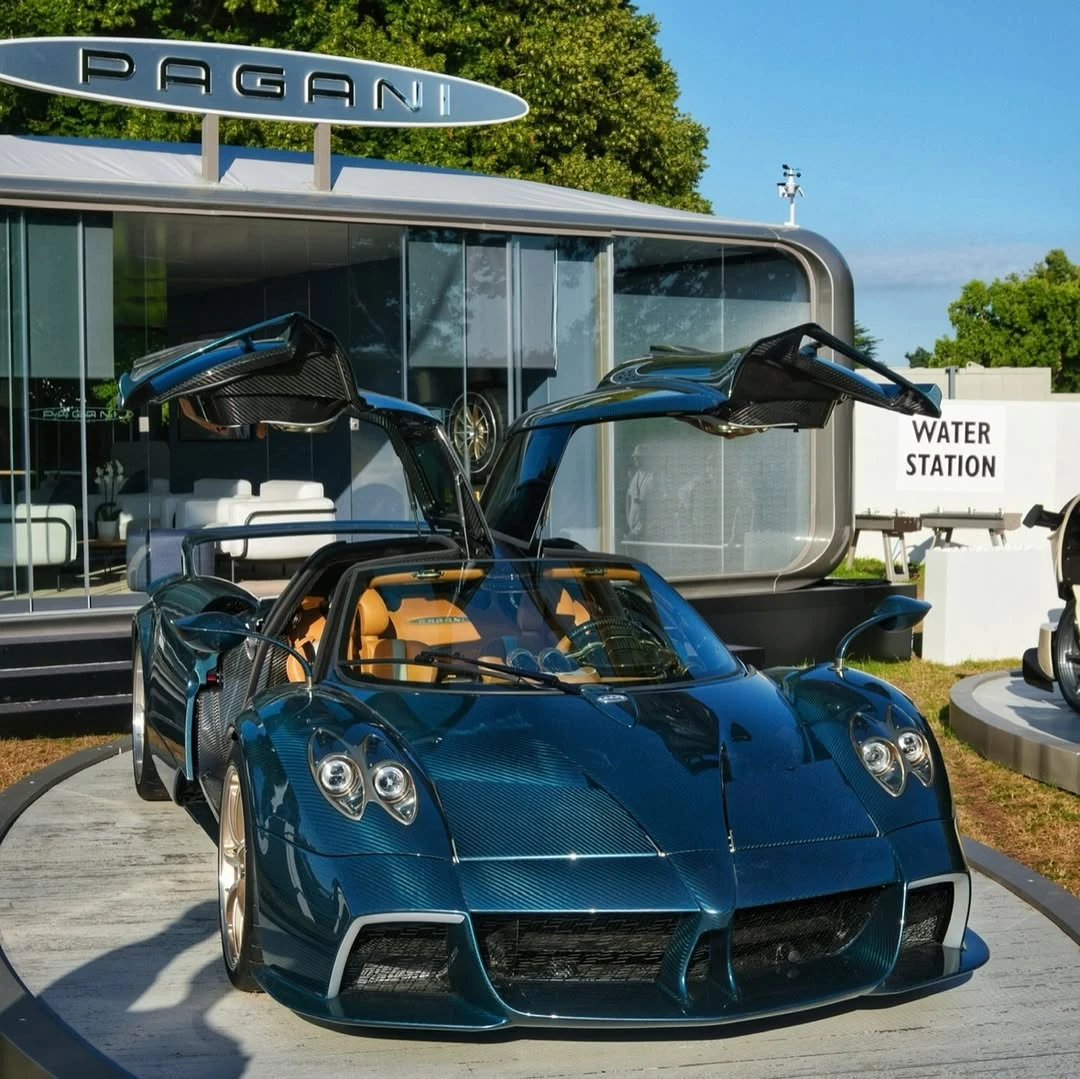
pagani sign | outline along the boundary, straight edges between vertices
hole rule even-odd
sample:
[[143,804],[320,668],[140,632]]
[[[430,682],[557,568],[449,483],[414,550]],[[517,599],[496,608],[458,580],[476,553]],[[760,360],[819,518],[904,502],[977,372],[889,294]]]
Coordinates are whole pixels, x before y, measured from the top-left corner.
[[510,92],[465,79],[412,68],[357,59],[226,44],[115,38],[57,37],[0,40],[0,81],[53,93],[164,110],[315,124],[379,126],[469,126],[510,121],[527,114],[527,102]]

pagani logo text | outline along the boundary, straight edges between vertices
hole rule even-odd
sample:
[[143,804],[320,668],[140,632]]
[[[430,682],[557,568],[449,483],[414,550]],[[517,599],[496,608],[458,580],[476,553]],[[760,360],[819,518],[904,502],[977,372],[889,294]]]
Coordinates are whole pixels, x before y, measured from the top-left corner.
[[43,37],[0,40],[0,81],[58,94],[171,111],[302,123],[379,126],[467,126],[504,122],[525,116],[529,107],[519,96],[502,89],[452,75],[362,59],[222,43],[101,37]]
[[[240,98],[264,99],[281,101],[291,94],[300,93],[305,104],[311,104],[320,99],[337,101],[354,110],[357,103],[357,81],[345,71],[310,69],[303,74],[301,88],[291,87],[284,66],[249,63],[234,64],[229,72],[216,72],[206,59],[178,54],[163,56],[156,64],[155,81],[157,89],[165,95],[176,87],[193,88],[209,97],[221,89],[220,82]],[[79,84],[88,86],[95,81],[100,85],[110,85],[133,78],[136,73],[136,60],[129,52],[83,48],[79,52]],[[373,110],[383,111],[389,98],[410,113],[418,113],[423,107],[423,81],[415,78],[405,90],[384,77],[376,77],[366,86]],[[441,81],[437,88],[438,116],[450,117],[450,84]]]

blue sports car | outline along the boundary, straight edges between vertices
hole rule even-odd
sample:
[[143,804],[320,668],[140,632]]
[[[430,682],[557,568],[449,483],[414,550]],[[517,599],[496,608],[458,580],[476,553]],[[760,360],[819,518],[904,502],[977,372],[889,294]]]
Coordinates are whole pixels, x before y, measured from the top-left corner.
[[[647,564],[542,537],[552,481],[573,431],[596,422],[668,415],[725,438],[771,427],[819,427],[848,398],[902,412],[938,415],[936,398],[889,372],[883,385],[818,354],[817,345],[868,362],[812,323],[729,354],[666,350],[615,368],[593,392],[531,411],[514,423],[479,504],[439,422],[418,406],[357,390],[346,354],[330,332],[294,314],[227,337],[146,357],[121,382],[128,408],[183,397],[187,411],[217,425],[266,424],[291,431],[373,426],[398,455],[412,513],[404,520],[311,522],[200,529],[185,536],[181,571],[154,582],[133,626],[133,766],[139,795],[181,803],[216,839],[222,948],[227,975],[238,989],[264,991],[299,1014],[337,1024],[478,1030],[512,1026],[713,1024],[942,984],[965,976],[988,958],[984,943],[967,927],[970,883],[941,756],[929,727],[906,695],[843,662],[853,633],[869,625],[911,627],[927,605],[895,595],[839,644],[833,663],[756,672],[729,651],[691,606]],[[236,541],[322,536],[274,599],[253,595],[222,568]],[[220,577],[207,573],[202,547],[216,551]]]

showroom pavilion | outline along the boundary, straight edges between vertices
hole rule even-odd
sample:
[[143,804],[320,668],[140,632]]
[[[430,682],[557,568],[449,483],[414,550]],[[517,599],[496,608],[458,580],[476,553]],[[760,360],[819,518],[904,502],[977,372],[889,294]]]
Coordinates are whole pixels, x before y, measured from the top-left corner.
[[[336,333],[349,355],[359,387],[416,401],[446,418],[468,459],[477,427],[490,442],[524,409],[589,389],[610,368],[661,343],[721,351],[809,320],[851,340],[853,287],[845,261],[828,241],[800,228],[749,224],[528,182],[383,161],[330,157],[328,123],[358,122],[327,115],[274,116],[315,123],[315,155],[220,145],[205,89],[177,80],[170,90],[200,92],[197,105],[97,94],[51,82],[52,90],[204,113],[203,146],[0,136],[0,614],[138,606],[145,583],[124,570],[137,536],[177,525],[176,508],[209,480],[257,497],[267,480],[318,483],[339,519],[373,516],[367,496],[405,483],[377,437],[344,424],[322,436],[250,429],[212,431],[174,406],[131,415],[116,400],[115,381],[139,356],[299,310]],[[821,432],[774,431],[744,439],[717,439],[685,425],[653,420],[578,433],[553,493],[548,529],[598,548],[644,557],[689,593],[774,591],[817,580],[839,561],[851,538],[850,405]],[[383,66],[383,108],[419,109],[419,78],[441,80],[429,98],[447,110],[447,77],[421,72],[401,91],[402,70]],[[202,71],[228,47],[185,43],[180,71]],[[108,500],[124,507],[118,538],[106,538],[100,506]],[[112,460],[123,465],[122,486],[97,475]],[[243,49],[284,65],[305,55]],[[29,76],[14,78],[0,55],[0,78],[42,87]],[[363,65],[363,61],[319,57],[324,64]],[[132,54],[162,43],[126,43]]]

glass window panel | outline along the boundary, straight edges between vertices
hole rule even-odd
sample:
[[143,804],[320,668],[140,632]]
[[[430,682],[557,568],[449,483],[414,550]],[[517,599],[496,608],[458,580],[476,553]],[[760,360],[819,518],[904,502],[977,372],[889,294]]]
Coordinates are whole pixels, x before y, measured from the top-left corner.
[[[666,575],[681,578],[780,570],[791,563],[804,547],[811,530],[810,464],[812,447],[811,432],[774,431],[732,440],[718,439],[679,422],[654,420],[616,425],[613,436],[616,549],[649,560]],[[801,266],[781,252],[758,247],[622,237],[615,242],[614,315],[614,351],[617,362],[647,353],[652,345],[667,344],[723,351],[743,346],[764,335],[810,319],[809,286]]]
[[[558,239],[556,249],[554,305],[557,369],[536,387],[528,398],[529,407],[586,392],[596,385],[601,367],[602,333],[599,298],[599,268],[600,246],[597,241],[567,237]],[[597,428],[578,431],[568,446],[552,490],[549,515],[545,535],[571,539],[595,549],[602,547],[601,536],[600,442]]]
[[348,334],[343,338],[360,386],[373,391],[398,396],[403,395],[403,296],[402,241],[405,229],[395,226],[349,225]]

